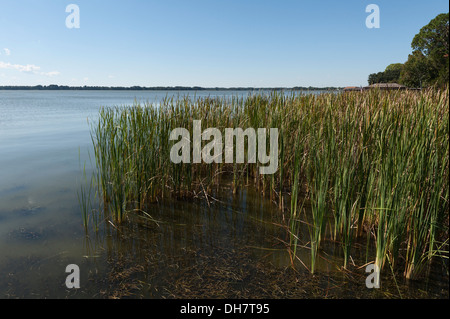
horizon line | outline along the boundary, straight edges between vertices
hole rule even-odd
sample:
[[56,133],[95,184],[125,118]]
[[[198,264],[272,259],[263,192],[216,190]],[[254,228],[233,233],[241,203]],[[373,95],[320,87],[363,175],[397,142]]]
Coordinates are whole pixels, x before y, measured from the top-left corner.
[[266,87],[238,86],[234,87],[223,87],[217,86],[213,87],[193,86],[141,86],[137,85],[131,86],[112,86],[90,85],[82,85],[78,86],[64,85],[51,84],[49,85],[1,85],[0,90],[15,90],[26,89],[49,90],[59,90],[57,89],[65,90],[76,89],[74,90],[87,89],[118,90],[277,90],[290,89],[297,90],[301,89],[312,90],[317,90],[342,89],[345,87],[339,86],[326,86],[322,87],[308,86],[298,86],[284,87],[282,86]]

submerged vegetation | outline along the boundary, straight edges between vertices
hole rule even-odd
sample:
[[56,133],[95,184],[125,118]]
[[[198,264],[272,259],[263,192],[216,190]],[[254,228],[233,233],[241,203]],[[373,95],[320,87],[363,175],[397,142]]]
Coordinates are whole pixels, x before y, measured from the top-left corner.
[[[311,95],[285,94],[278,92],[267,94],[252,94],[246,97],[212,98],[166,98],[159,103],[101,109],[99,119],[91,128],[96,168],[95,178],[100,207],[94,214],[101,212],[115,225],[125,223],[130,212],[152,220],[152,203],[167,197],[211,200],[210,191],[222,182],[224,176],[231,176],[233,193],[249,185],[256,187],[262,195],[270,198],[284,223],[290,238],[289,248],[292,262],[298,259],[297,251],[306,247],[311,251],[310,265],[304,265],[313,273],[316,269],[316,263],[323,241],[333,241],[342,248],[345,269],[350,261],[355,241],[366,241],[368,245],[375,245],[376,255],[365,257],[382,269],[387,265],[401,270],[407,279],[417,279],[435,257],[448,258],[449,186],[449,115],[448,90],[406,91],[383,91],[371,90],[366,92]],[[185,128],[192,133],[194,120],[202,120],[202,127],[217,128],[223,133],[226,128],[279,128],[278,171],[272,175],[260,175],[258,163],[189,163],[175,164],[170,161],[170,151],[175,142],[168,139],[174,128]],[[100,217],[88,218],[90,205],[82,202],[84,221],[98,221]],[[91,184],[88,190],[82,190],[80,201],[90,200]],[[309,231],[309,239],[300,231],[305,226]]]

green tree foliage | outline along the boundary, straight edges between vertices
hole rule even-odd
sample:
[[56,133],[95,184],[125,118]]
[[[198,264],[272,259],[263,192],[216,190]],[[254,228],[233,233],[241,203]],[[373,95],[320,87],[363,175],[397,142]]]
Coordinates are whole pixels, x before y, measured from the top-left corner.
[[390,83],[395,82],[403,84],[410,87],[423,87],[435,85],[442,86],[448,84],[449,80],[449,13],[444,13],[438,15],[425,26],[420,31],[413,39],[411,45],[413,52],[408,56],[408,60],[403,64],[399,63],[390,64],[383,72],[374,73],[369,75],[368,80],[369,84],[382,83]]
[[437,70],[433,68],[429,60],[421,51],[417,50],[410,54],[407,61],[404,65],[401,75],[400,80],[401,83],[409,87],[415,87],[420,88],[431,85],[433,81],[437,76]]
[[398,72],[400,73],[402,71],[403,65],[402,63],[395,63],[388,65],[385,70],[385,72],[389,72],[387,71],[394,72]]
[[369,79],[368,80],[369,84],[382,83],[395,83],[399,82],[400,76],[403,66],[403,64],[399,63],[393,63],[395,64],[391,64],[382,72],[374,73],[369,75]]
[[418,34],[416,34],[411,44],[413,51],[419,51],[427,58],[430,75],[430,84],[444,85],[449,82],[449,60],[448,56],[449,52],[449,13],[444,13],[438,15],[427,25],[422,28]]

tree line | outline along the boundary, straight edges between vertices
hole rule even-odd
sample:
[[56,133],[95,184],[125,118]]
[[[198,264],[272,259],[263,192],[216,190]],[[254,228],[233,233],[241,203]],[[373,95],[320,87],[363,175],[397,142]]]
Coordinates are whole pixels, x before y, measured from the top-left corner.
[[405,63],[396,63],[388,65],[384,71],[370,74],[368,78],[369,85],[377,83],[398,83],[410,87],[415,87],[419,88],[433,86],[446,86],[449,82],[449,13],[443,13],[438,15],[433,19],[416,34],[411,43],[412,51]]
[[211,88],[195,86],[191,87],[183,86],[175,86],[171,87],[163,86],[152,87],[134,86],[131,87],[115,86],[110,87],[106,86],[76,86],[54,85],[38,85],[34,86],[0,86],[0,90],[118,90],[151,91],[227,91],[257,91],[261,90],[280,91],[286,90],[303,91],[312,91],[316,90],[325,91],[333,91],[343,89],[340,87],[301,87],[299,86],[290,88],[286,87],[259,88],[255,87],[231,87],[227,88],[223,87],[211,87]]

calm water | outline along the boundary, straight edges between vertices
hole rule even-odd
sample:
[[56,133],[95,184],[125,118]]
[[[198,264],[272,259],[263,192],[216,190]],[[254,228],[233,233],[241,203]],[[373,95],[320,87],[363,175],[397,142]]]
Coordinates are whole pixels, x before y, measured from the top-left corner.
[[[381,290],[370,290],[365,287],[365,269],[344,273],[336,270],[335,262],[339,265],[339,254],[331,244],[328,248],[329,261],[321,261],[318,275],[312,277],[300,264],[297,271],[292,271],[283,241],[287,239],[285,233],[277,224],[280,220],[279,213],[269,200],[262,200],[255,190],[247,189],[233,198],[226,185],[217,190],[217,197],[227,200],[208,204],[203,201],[169,201],[155,204],[150,213],[159,223],[136,221],[133,226],[117,230],[107,225],[101,234],[86,236],[82,223],[77,194],[82,180],[80,164],[88,163],[91,146],[88,119],[95,121],[100,106],[131,105],[134,100],[156,102],[168,95],[188,94],[194,97],[194,92],[90,91],[0,91],[0,298],[94,298],[125,297],[168,298],[172,297],[239,298],[325,298],[396,298],[401,297],[448,298],[448,276],[445,283],[441,273],[432,272],[430,277],[419,283],[404,283],[400,278],[396,287],[389,272]],[[77,264],[81,271],[81,289],[69,290],[65,287],[66,266],[70,264]],[[201,91],[196,96],[248,95],[248,92]],[[308,265],[308,251],[298,253]]]

